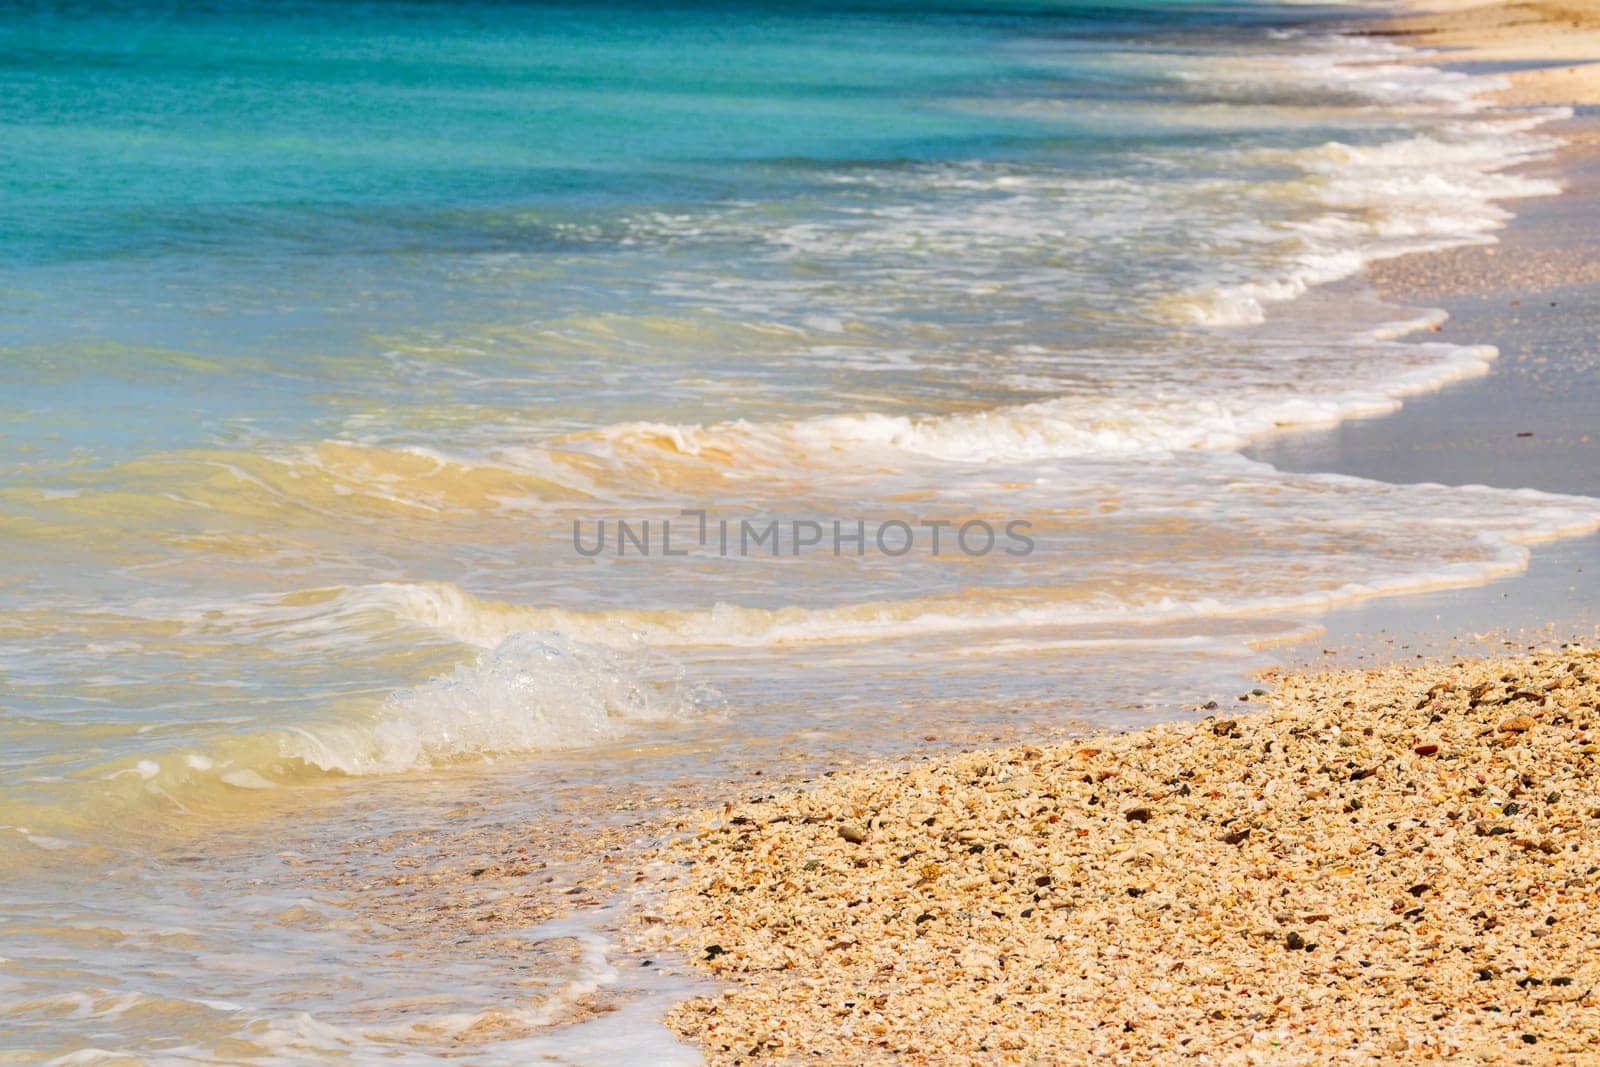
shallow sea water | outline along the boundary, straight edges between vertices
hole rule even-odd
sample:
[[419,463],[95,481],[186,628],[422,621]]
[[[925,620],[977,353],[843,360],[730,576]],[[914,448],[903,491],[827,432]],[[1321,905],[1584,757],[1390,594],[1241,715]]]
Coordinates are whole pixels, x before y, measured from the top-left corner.
[[[434,857],[519,819],[544,829],[769,769],[779,777],[940,744],[1139,724],[1234,694],[1273,643],[1308,633],[1330,604],[1487,580],[1524,567],[1529,543],[1600,527],[1596,501],[1524,490],[1421,486],[1279,471],[1236,451],[1258,435],[1393,409],[1401,397],[1484,372],[1493,350],[1426,337],[1438,313],[1376,304],[1352,278],[1373,258],[1491,238],[1516,200],[1558,190],[1507,168],[1551,151],[1547,113],[1499,113],[1480,98],[1496,81],[1437,71],[1384,42],[1336,34],[1340,9],[1173,3],[1107,6],[1021,1],[996,4],[370,4],[30,4],[0,22],[0,172],[0,900],[0,1047],[29,1060],[221,1062],[357,1057],[612,1060],[619,1040],[653,1062],[678,1051],[650,1020],[681,985],[621,979],[597,929],[529,930],[529,949],[411,941],[361,907],[361,890],[396,871],[405,830],[437,828]],[[566,1027],[592,986],[625,987],[608,1026]]]

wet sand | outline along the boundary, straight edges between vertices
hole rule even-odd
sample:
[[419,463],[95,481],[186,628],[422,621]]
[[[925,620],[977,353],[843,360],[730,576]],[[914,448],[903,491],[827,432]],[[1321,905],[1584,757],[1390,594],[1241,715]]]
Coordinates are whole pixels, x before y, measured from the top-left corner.
[[[1590,251],[1600,243],[1600,119],[1588,112],[1550,129],[1575,139],[1571,147],[1540,170],[1557,170],[1569,187],[1561,197],[1516,203],[1517,217],[1493,246],[1408,257],[1375,265],[1367,277],[1386,300],[1447,309],[1446,335],[1499,347],[1500,355],[1487,376],[1408,400],[1396,415],[1348,422],[1336,427],[1282,435],[1260,442],[1250,454],[1287,470],[1333,472],[1403,483],[1483,484],[1600,496],[1600,261]],[[1440,650],[1460,638],[1490,648],[1504,638],[1518,645],[1593,630],[1600,619],[1595,596],[1600,570],[1600,535],[1534,547],[1528,572],[1476,588],[1356,604],[1327,616],[1328,634],[1318,646],[1350,650],[1404,633],[1407,646]]]
[[[1438,393],[1409,398],[1398,414],[1268,438],[1250,450],[1253,456],[1290,471],[1339,473],[1400,483],[1478,484],[1600,496],[1600,259],[1591,251],[1600,245],[1600,120],[1590,108],[1573,120],[1547,128],[1574,139],[1570,147],[1538,171],[1559,173],[1568,190],[1560,196],[1511,204],[1517,216],[1495,244],[1376,263],[1366,279],[1388,301],[1447,309],[1444,336],[1495,345],[1501,352],[1487,376],[1458,383]],[[1528,572],[1474,588],[1357,603],[1326,616],[1327,634],[1312,647],[1284,650],[1290,662],[1315,663],[1328,648],[1359,662],[1394,652],[1437,654],[1465,649],[1486,652],[1594,632],[1600,621],[1600,535],[1533,546]]]

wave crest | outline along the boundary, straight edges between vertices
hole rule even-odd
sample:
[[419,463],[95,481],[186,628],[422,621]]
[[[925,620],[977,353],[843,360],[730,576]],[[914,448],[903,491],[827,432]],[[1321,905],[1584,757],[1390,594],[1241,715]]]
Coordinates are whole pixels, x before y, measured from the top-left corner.
[[576,748],[618,739],[640,725],[683,720],[693,715],[700,701],[679,673],[656,658],[580,642],[552,632],[513,632],[475,660],[422,685],[391,695],[375,723],[297,730],[285,744],[285,754],[324,770],[351,775],[389,774],[497,755]]

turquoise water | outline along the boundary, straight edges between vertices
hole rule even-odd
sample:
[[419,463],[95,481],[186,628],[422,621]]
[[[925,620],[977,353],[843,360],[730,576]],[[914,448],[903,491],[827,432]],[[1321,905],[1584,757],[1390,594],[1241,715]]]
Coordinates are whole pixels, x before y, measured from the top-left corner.
[[[1234,451],[1254,434],[1393,409],[1402,395],[1485,370],[1492,351],[1396,339],[1437,316],[1375,303],[1356,274],[1372,258],[1493,238],[1511,200],[1556,190],[1505,168],[1550,151],[1540,114],[1498,112],[1479,98],[1492,82],[1433,70],[1385,43],[1336,36],[1338,9],[1232,4],[1039,3],[585,4],[23,4],[0,15],[0,1014],[0,1041],[36,1059],[95,1049],[216,1061],[441,1054],[485,1009],[515,1010],[517,1033],[477,1053],[516,1061],[592,962],[549,962],[543,992],[436,945],[420,973],[385,963],[389,946],[305,870],[306,856],[352,852],[378,873],[395,857],[350,845],[352,809],[366,831],[431,825],[474,789],[514,819],[556,819],[585,796],[708,776],[740,759],[896,752],[922,734],[1046,729],[1074,717],[1122,727],[1228,685],[1262,642],[1305,630],[1331,602],[1490,579],[1522,566],[1527,542],[1595,527],[1592,500],[1282,474]],[[572,526],[678,521],[684,508],[756,523],[949,524],[943,551],[718,553],[714,536],[685,557],[577,553]],[[949,529],[1026,521],[1036,552],[959,552]]]
[[[0,25],[4,61],[6,194],[0,202],[9,451],[30,465],[113,461],[154,449],[335,432],[359,406],[385,396],[410,407],[481,404],[491,398],[556,408],[550,375],[515,384],[512,398],[487,382],[440,381],[435,350],[406,365],[391,357],[395,341],[446,347],[454,334],[539,316],[674,310],[682,304],[637,272],[700,269],[705,254],[760,252],[735,232],[723,248],[680,249],[669,220],[736,202],[803,219],[835,197],[840,177],[901,173],[924,163],[1016,160],[1094,174],[1131,145],[1209,137],[1209,132],[1123,127],[1122,102],[1180,92],[1145,65],[1095,56],[1096,42],[1171,24],[1232,22],[1230,11],[1031,4],[975,10],[963,5],[374,5],[96,5],[26,8]],[[1019,106],[1057,99],[1068,89],[1093,95],[1070,114],[1028,115]],[[533,269],[561,269],[562,278],[497,278],[496,255]]]

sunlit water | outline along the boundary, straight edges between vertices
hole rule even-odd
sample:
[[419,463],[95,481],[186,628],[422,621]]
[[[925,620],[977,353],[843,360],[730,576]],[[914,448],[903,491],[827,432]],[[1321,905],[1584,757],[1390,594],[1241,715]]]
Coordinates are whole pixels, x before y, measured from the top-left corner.
[[[1279,473],[1234,451],[1255,434],[1393,409],[1399,397],[1484,371],[1492,350],[1401,337],[1436,322],[1433,312],[1378,306],[1351,279],[1372,258],[1490,238],[1512,199],[1557,188],[1505,170],[1554,146],[1537,128],[1557,113],[1498,113],[1477,99],[1494,83],[1424,67],[1387,44],[1333,35],[1328,10],[1244,6],[882,3],[857,4],[32,4],[0,21],[0,934],[0,1047],[93,1063],[103,1053],[219,1062],[387,1051],[421,1061],[445,1054],[486,1010],[514,1013],[474,1054],[513,1061],[590,1047],[538,1035],[565,1001],[550,992],[606,973],[596,947],[515,968],[470,954],[395,961],[393,941],[303,873],[310,857],[361,836],[432,821],[467,793],[527,820],[556,819],[591,791],[658,785],[754,763],[896,754],[922,734],[1011,736],[1072,721],[1129,726],[1234,686],[1262,643],[1303,632],[1331,602],[1486,579],[1520,568],[1529,542],[1595,528],[1600,506],[1589,499]],[[643,994],[623,1031],[660,1058],[672,1050],[647,1024],[660,993]]]

